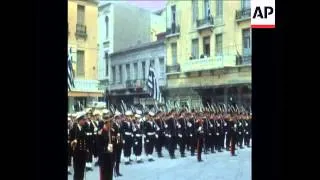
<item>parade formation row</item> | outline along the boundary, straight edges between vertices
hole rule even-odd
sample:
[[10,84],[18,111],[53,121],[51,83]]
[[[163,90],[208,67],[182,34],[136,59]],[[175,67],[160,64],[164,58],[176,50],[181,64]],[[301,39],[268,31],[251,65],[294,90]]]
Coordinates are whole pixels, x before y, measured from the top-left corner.
[[190,151],[191,156],[197,156],[197,161],[202,162],[201,153],[213,153],[220,152],[224,149],[231,152],[231,156],[235,156],[236,144],[241,150],[245,146],[250,147],[251,133],[251,112],[244,110],[240,110],[232,107],[228,109],[219,109],[212,111],[208,108],[200,111],[192,109],[182,109],[178,111],[174,108],[169,112],[165,112],[158,109],[148,111],[135,109],[133,110],[127,110],[123,113],[113,109],[105,109],[101,111],[90,109],[86,111],[70,114],[68,118],[68,166],[71,166],[71,161],[73,158],[74,180],[83,180],[85,171],[92,169],[93,160],[97,158],[96,165],[100,166],[100,175],[101,179],[112,179],[113,176],[123,176],[120,172],[119,165],[121,159],[122,149],[126,166],[135,160],[130,159],[133,150],[137,163],[143,163],[141,156],[143,145],[148,161],[154,161],[153,154],[154,148],[159,158],[163,157],[162,152],[164,148],[168,151],[171,159],[176,159],[175,150],[179,150],[181,158],[186,157],[186,151]]

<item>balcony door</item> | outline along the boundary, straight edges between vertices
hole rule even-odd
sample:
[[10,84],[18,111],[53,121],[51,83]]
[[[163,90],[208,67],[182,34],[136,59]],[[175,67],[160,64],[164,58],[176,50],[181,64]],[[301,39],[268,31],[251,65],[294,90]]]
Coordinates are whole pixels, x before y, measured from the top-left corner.
[[244,9],[249,9],[251,6],[251,1],[249,0],[241,0],[241,8]]
[[250,29],[244,29],[242,30],[243,44],[243,55],[246,56],[251,55],[251,33]]

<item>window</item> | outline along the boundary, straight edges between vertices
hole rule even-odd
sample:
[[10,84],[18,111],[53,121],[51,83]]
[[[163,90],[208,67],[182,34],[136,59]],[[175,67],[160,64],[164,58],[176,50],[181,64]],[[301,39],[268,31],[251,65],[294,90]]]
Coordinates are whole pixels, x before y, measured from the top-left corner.
[[146,75],[145,71],[146,73],[146,71],[145,67],[146,69],[145,65],[145,61],[143,61],[142,64],[142,79],[145,79]]
[[109,33],[108,35],[109,30],[108,32],[109,28],[108,27],[109,23],[109,19],[107,15],[105,19],[106,27],[106,39],[108,39],[108,38]]
[[130,80],[130,64],[126,64],[126,80]]
[[199,47],[198,43],[199,45],[198,39],[193,39],[192,42],[192,58],[194,59],[198,59],[199,57]]
[[172,23],[175,24],[176,22],[176,6],[174,5],[171,6],[172,16]]
[[108,60],[109,60],[108,56],[108,52],[106,52],[105,55],[105,68],[106,68],[105,72],[105,76],[108,76]]
[[115,66],[112,66],[112,81],[114,85],[116,81],[116,73]]
[[223,54],[222,43],[222,34],[217,34],[216,37],[216,56],[221,56]]
[[138,78],[138,64],[136,63],[134,63],[134,77],[136,81]]
[[244,9],[249,9],[251,6],[251,1],[249,0],[241,0],[241,8]]
[[196,22],[198,17],[198,0],[192,0],[192,18],[193,22]]
[[152,60],[154,59],[150,60],[150,65],[151,67],[155,67],[154,60]]
[[84,62],[84,51],[82,51],[78,50],[77,53],[77,57],[76,72],[77,76],[79,76],[83,77],[85,75]]
[[77,24],[79,24],[84,25],[85,23],[85,6],[79,5],[77,7]]
[[203,40],[203,52],[205,56],[210,57],[210,36],[208,37],[204,37]]
[[205,15],[206,20],[209,16],[210,14],[209,0],[204,0],[204,9],[205,13],[204,11]]
[[216,0],[216,16],[222,16],[223,14],[223,0]]
[[173,43],[171,44],[172,56],[172,64],[175,65],[177,64],[177,43]]
[[159,71],[160,75],[159,73],[160,77],[160,78],[164,78],[165,76],[165,67],[164,58],[162,57],[160,58],[159,59]]
[[121,84],[123,81],[122,66],[123,65],[119,65],[119,83]]
[[243,44],[243,55],[250,55],[251,53],[251,38],[250,38],[251,36],[250,29],[244,29],[242,30]]

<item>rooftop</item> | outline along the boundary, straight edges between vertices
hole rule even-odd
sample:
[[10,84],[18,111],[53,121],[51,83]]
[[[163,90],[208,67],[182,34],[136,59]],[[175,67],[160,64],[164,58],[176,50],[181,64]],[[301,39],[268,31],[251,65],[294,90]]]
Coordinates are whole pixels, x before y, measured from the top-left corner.
[[115,52],[110,55],[110,57],[122,54],[123,53],[127,53],[129,52],[138,50],[146,48],[150,48],[158,45],[162,45],[163,44],[164,46],[164,40],[157,40],[159,41],[155,41],[141,44],[128,48]]

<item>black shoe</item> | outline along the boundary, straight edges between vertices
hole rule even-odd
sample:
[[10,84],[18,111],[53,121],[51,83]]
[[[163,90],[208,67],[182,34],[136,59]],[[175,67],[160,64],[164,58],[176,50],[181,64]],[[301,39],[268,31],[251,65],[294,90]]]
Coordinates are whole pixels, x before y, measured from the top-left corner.
[[68,170],[68,175],[72,175],[73,174],[69,171]]
[[207,150],[206,152],[205,150],[204,154],[208,154]]
[[217,153],[215,151],[211,151],[211,153]]
[[97,167],[95,166],[99,166],[98,162],[95,162],[94,166]]
[[132,163],[129,162],[125,162],[125,165],[130,165]]
[[232,156],[238,156],[236,154],[232,154]]
[[128,160],[131,162],[133,162],[133,160],[131,159]]
[[199,162],[203,162],[203,160],[201,159],[199,160],[197,161]]
[[185,154],[182,154],[181,157],[186,157]]
[[176,159],[176,157],[174,156],[169,157],[172,159]]
[[143,163],[143,161],[142,160],[138,160],[137,163]]
[[244,149],[245,148],[241,146],[240,149]]
[[150,159],[147,161],[151,162],[155,160],[154,159]]
[[116,173],[117,176],[124,176],[120,173]]
[[191,156],[195,156],[195,154],[193,153],[191,153]]
[[219,152],[223,152],[220,148],[218,151]]
[[246,147],[251,148],[251,146],[249,145]]

